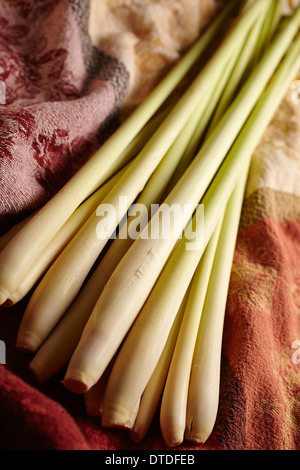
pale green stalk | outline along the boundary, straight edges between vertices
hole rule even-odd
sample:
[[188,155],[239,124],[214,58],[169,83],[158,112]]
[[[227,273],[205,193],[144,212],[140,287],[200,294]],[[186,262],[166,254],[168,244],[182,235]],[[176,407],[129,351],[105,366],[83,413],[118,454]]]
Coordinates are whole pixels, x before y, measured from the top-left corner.
[[197,120],[194,132],[190,139],[189,143],[178,165],[166,190],[165,195],[166,197],[186,170],[193,159],[195,157],[205,130],[210,120],[214,114],[215,107],[222,93],[236,59],[236,54],[232,57],[226,65],[222,74],[221,74],[208,103],[207,104],[204,111],[198,120]]
[[121,152],[119,157],[121,161],[125,161],[125,162],[129,161],[137,155],[143,148],[154,133],[159,127],[170,111],[171,109],[171,105],[166,108],[160,111],[144,126],[136,136],[128,145],[123,152]]
[[164,388],[160,411],[160,426],[164,439],[168,446],[173,447],[182,443],[184,439],[184,433],[186,425],[186,411],[190,372],[196,339],[212,267],[214,260],[223,219],[223,215],[219,221],[215,230],[198,265],[191,283],[191,288],[190,292],[178,335],[175,347]]
[[281,21],[283,14],[283,0],[273,0],[274,4],[273,16],[272,20],[271,29],[271,37],[273,37]]
[[269,45],[272,39],[273,34],[275,31],[273,28],[275,27],[274,18],[276,8],[277,0],[271,0],[271,4],[269,9],[269,13],[267,16],[263,29],[262,34],[263,32],[262,43],[262,53],[264,52]]
[[125,163],[119,156],[159,108],[165,100],[176,87],[221,29],[231,12],[234,2],[215,20],[191,49],[155,88],[146,99],[102,146],[95,154],[68,182],[30,221],[16,236],[13,243],[6,247],[0,254],[0,305],[4,303],[17,288],[27,273],[34,265],[43,251],[61,227],[81,203]]
[[153,373],[141,397],[139,409],[134,425],[130,434],[130,436],[134,441],[139,442],[144,438],[149,429],[155,413],[159,404],[162,394],[169,367],[176,342],[182,319],[185,309],[190,290],[190,287],[189,287],[181,304],[174,321],[164,348]]
[[27,215],[24,219],[17,223],[5,233],[1,236],[0,241],[0,253],[4,248],[13,238],[20,229],[32,218],[34,214]]
[[[188,440],[199,443],[205,443],[214,427],[218,409],[223,326],[226,307],[231,270],[236,241],[248,172],[248,165],[245,165],[244,174],[240,174],[240,179],[228,203],[210,276],[204,307],[202,300],[198,305],[197,288],[201,287],[201,281],[196,284],[196,291],[190,295],[191,309],[203,309],[200,324],[196,330],[196,336],[194,356],[186,362],[189,373],[189,382],[184,382],[185,389],[177,402],[178,389],[182,388],[180,380],[177,382],[174,397],[169,393],[166,397],[173,401],[171,407],[166,404],[171,416],[165,424],[164,430],[167,441],[177,436],[178,430],[181,439],[176,442],[180,444],[185,436]],[[176,357],[174,368],[180,366],[180,361],[185,361],[186,355]],[[177,420],[178,410],[173,409],[176,404],[182,411],[182,420]],[[173,379],[179,378],[175,368]]]
[[[197,206],[209,184],[213,179],[218,168],[244,124],[285,52],[288,48],[299,27],[300,19],[300,8],[278,36],[264,58],[246,83],[233,104],[204,145],[189,167],[165,201],[162,209],[156,212],[142,234],[133,244],[124,256],[106,285],[87,323],[80,341],[69,363],[64,382],[70,390],[84,391],[94,384],[119,346],[150,293],[191,214],[188,210],[184,211],[184,218],[175,225],[170,224],[170,231],[173,236],[167,240],[161,237],[146,236],[151,233],[154,223],[155,233],[159,234],[162,211],[176,204],[188,204],[191,211]],[[113,329],[111,326],[113,317],[115,321]],[[261,125],[258,130],[258,136],[260,129],[265,127]]]
[[252,63],[256,49],[256,43],[259,36],[263,20],[262,16],[253,27],[248,36],[240,54],[239,58],[235,61],[235,65],[229,78],[226,83],[225,89],[220,98],[220,100],[215,110],[213,117],[205,134],[207,138],[214,129],[219,121],[234,99],[239,89],[248,77],[245,72],[248,71],[248,74],[252,72]]
[[269,44],[272,38],[271,36],[272,34],[273,18],[275,7],[273,0],[269,0],[269,5],[267,14],[264,18],[263,24],[262,25],[261,32],[257,41],[256,54],[254,58],[254,65],[259,62],[259,61]]
[[99,380],[84,396],[85,406],[87,414],[91,416],[101,416],[102,412],[102,408],[103,400],[107,384],[115,358],[114,357]]

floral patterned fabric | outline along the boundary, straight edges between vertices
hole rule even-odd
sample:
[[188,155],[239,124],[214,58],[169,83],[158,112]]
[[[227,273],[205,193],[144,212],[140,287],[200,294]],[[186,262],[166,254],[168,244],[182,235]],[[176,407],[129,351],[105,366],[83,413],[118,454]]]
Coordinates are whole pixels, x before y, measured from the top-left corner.
[[88,15],[87,2],[47,1],[34,2],[0,3],[0,79],[6,85],[6,104],[0,107],[0,216],[2,233],[18,218],[38,208],[59,190],[63,185],[93,153],[113,129],[113,120],[117,108],[124,97],[128,83],[128,74],[123,64],[95,49],[85,38],[87,25],[80,8]]

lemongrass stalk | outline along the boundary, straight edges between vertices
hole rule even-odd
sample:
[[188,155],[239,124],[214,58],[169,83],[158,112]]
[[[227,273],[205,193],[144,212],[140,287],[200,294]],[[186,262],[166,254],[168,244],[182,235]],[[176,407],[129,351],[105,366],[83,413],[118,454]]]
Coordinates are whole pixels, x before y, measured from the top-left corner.
[[104,373],[99,380],[84,396],[86,413],[90,416],[101,416],[102,410],[102,403],[105,391],[105,388],[108,380]]
[[105,391],[109,377],[115,359],[114,357],[98,381],[84,396],[85,406],[87,414],[91,416],[101,416],[102,412],[102,407]]
[[166,344],[161,355],[153,373],[141,397],[139,409],[134,425],[131,431],[130,436],[135,442],[139,442],[143,440],[149,429],[161,398],[167,374],[172,357],[182,319],[185,309],[190,290],[190,285],[187,291],[178,311],[169,334]]
[[190,69],[220,31],[226,22],[235,4],[233,1],[212,23],[196,43],[154,89],[146,99],[102,146],[93,156],[43,208],[32,219],[18,234],[13,243],[2,251],[0,255],[0,305],[4,303],[17,288],[19,284],[38,259],[40,255],[61,227],[81,203],[113,174],[126,163],[119,156],[137,134],[154,114]]
[[273,37],[281,21],[283,13],[283,1],[281,0],[273,0],[274,4],[275,4],[274,7],[272,20],[271,29],[271,37]]
[[33,375],[39,382],[44,383],[66,366],[72,355],[80,339],[83,330],[95,304],[97,296],[97,283],[92,284],[88,282],[69,309],[51,333],[38,350],[29,364],[29,368]]
[[13,238],[20,229],[33,217],[34,213],[27,216],[22,220],[14,225],[5,233],[1,236],[0,241],[0,253],[4,248]]
[[256,54],[253,61],[254,65],[259,62],[260,59],[264,52],[268,46],[271,39],[272,30],[272,26],[274,11],[275,6],[273,0],[269,0],[269,3],[268,12],[264,19],[259,37],[257,42],[256,53]]
[[264,25],[263,31],[262,46],[262,51],[264,51],[268,46],[272,39],[273,34],[275,31],[273,28],[275,27],[274,20],[275,12],[277,4],[277,0],[271,0],[271,4],[269,9],[269,13],[267,16],[266,21]]
[[[133,202],[141,191],[159,163],[191,116],[197,105],[210,88],[209,77],[221,71],[231,53],[235,48],[235,41],[239,38],[244,37],[251,26],[264,2],[259,2],[260,8],[254,8],[242,16],[228,35],[219,49],[196,78],[141,152],[134,160],[132,164],[103,202],[103,206],[107,205],[115,209],[109,211],[106,220],[107,231],[104,236],[99,236],[97,212],[91,216],[46,273],[44,277],[34,292],[23,316],[18,333],[17,346],[28,351],[35,351],[41,344],[75,298],[91,268]],[[54,306],[53,302],[53,294],[57,299]],[[120,195],[125,195],[125,199],[121,200]]]
[[[119,346],[147,298],[176,243],[180,236],[190,214],[188,210],[183,212],[185,216],[177,225],[170,224],[170,231],[174,236],[168,240],[158,237],[151,237],[152,226],[159,228],[153,233],[159,233],[162,210],[169,208],[176,204],[189,204],[188,208],[195,208],[213,177],[223,159],[263,90],[299,27],[300,9],[280,33],[276,40],[237,97],[233,105],[225,115],[182,177],[166,199],[162,209],[157,211],[138,239],[133,244],[122,259],[107,283],[87,323],[80,341],[70,361],[64,381],[66,387],[74,391],[85,391],[96,382],[112,356]],[[112,322],[115,327],[111,328]]]
[[[94,387],[85,394],[85,401],[86,411],[89,416],[97,417],[97,416],[101,417],[102,411],[102,405],[103,395],[105,391],[106,382],[107,378],[103,376],[99,381]],[[133,427],[139,410],[140,402],[138,402],[133,409],[128,419],[128,421],[121,426],[115,426],[124,429],[131,430]]]
[[9,303],[5,306],[12,306],[24,298],[36,284],[42,276],[79,230],[90,216],[96,209],[105,197],[125,171],[129,163],[121,169],[105,183],[93,194],[75,210],[75,211],[51,241],[47,247],[42,253],[39,259],[20,284],[17,290],[10,296]]
[[[103,398],[104,398],[106,388],[109,377],[115,358],[113,359],[97,383],[84,395],[85,407],[86,411],[89,416],[101,417],[102,413]],[[130,429],[133,427],[135,421],[139,410],[140,401],[139,399],[131,412],[127,422],[121,428]]]
[[[165,441],[169,446],[176,446],[183,442],[186,419],[186,404],[191,362],[199,323],[203,306],[211,268],[221,227],[222,218],[215,232],[196,271],[192,285],[192,298],[197,297],[196,309],[189,298],[183,321],[180,330],[163,395],[160,414],[160,420],[162,433]],[[249,63],[260,28],[259,22],[250,33],[240,55],[240,61],[235,57],[231,60],[236,67],[229,67],[228,75],[224,84],[220,84],[220,92],[216,91],[216,102],[211,104],[211,108],[214,109],[218,99],[221,95],[221,98],[217,110],[210,125],[211,130],[233,98],[234,92],[237,90],[246,67]],[[224,88],[225,88],[224,94],[220,95]],[[215,115],[218,119],[215,121]]]
[[126,162],[129,161],[137,155],[143,148],[151,137],[161,124],[171,110],[172,104],[166,108],[160,111],[144,126],[136,136],[128,145],[123,152],[121,152],[119,157],[121,160]]
[[128,420],[125,424],[120,427],[122,427],[126,429],[131,430],[133,427],[136,420],[136,418],[138,414],[140,403],[140,401],[138,401],[134,407],[130,415]]
[[225,84],[226,84],[230,73],[237,57],[236,54],[230,59],[226,65],[217,83],[204,111],[199,118],[193,134],[190,139],[189,143],[179,163],[165,192],[166,197],[175,185],[189,165],[197,153],[197,149],[199,146],[205,130],[214,113],[215,107],[224,89]]
[[245,82],[246,72],[251,73],[253,69],[251,68],[257,41],[261,29],[263,16],[253,27],[247,38],[238,60],[235,62],[235,66],[232,71],[232,73],[227,82],[214,113],[213,117],[206,132],[206,139],[216,126],[218,122],[222,117],[227,108],[230,106],[240,86]]
[[183,442],[186,423],[186,409],[190,372],[196,339],[212,267],[218,242],[223,219],[222,215],[197,267],[191,284],[191,288],[183,318],[178,335],[163,393],[160,411],[160,425],[163,437],[167,445],[171,447],[177,446]]
[[[248,164],[229,200],[225,215],[216,252],[214,263],[212,268],[204,308],[202,301],[199,308],[203,310],[192,363],[187,364],[190,382],[182,403],[184,423],[180,422],[180,436],[183,428],[182,441],[185,430],[185,436],[188,440],[199,443],[205,443],[212,431],[216,420],[219,398],[222,339],[224,321],[232,263],[238,230],[248,172]],[[171,419],[163,423],[167,443],[172,430],[176,434],[177,416],[178,410],[171,409]],[[194,309],[198,309],[198,301],[192,292],[190,299]],[[177,366],[184,357],[178,356],[176,360]],[[177,386],[181,387],[180,376],[175,375],[179,380]],[[169,394],[168,399],[175,398]]]

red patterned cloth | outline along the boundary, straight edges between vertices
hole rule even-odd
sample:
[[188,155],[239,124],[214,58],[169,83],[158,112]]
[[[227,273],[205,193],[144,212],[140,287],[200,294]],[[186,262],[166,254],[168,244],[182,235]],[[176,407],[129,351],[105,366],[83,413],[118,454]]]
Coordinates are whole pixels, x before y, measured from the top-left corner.
[[[300,365],[297,360],[300,336],[300,114],[299,105],[293,104],[288,94],[254,155],[243,210],[232,270],[224,328],[219,412],[213,433],[205,444],[196,446],[185,441],[177,450],[276,450],[300,448]],[[116,125],[116,112],[125,95],[128,81],[128,72],[122,63],[95,49],[90,42],[87,33],[88,3],[84,1],[50,0],[26,1],[15,3],[0,3],[0,79],[6,83],[6,105],[0,106],[0,204],[1,232],[5,231],[17,220],[37,208],[53,195],[90,156]],[[69,393],[62,385],[63,371],[45,384],[38,384],[27,368],[32,358],[15,350],[17,329],[29,298],[9,309],[0,309],[0,340],[6,344],[6,364],[0,367],[0,449],[120,450],[167,449],[160,432],[158,412],[144,441],[139,444],[134,443],[123,430],[102,430],[99,418],[87,416],[82,396]]]
[[1,231],[5,230],[16,218],[31,212],[51,197],[80,167],[93,153],[107,136],[115,110],[124,96],[128,80],[128,74],[124,66],[118,61],[96,50],[87,39],[87,2],[48,1],[0,3],[0,79],[6,84],[6,105],[0,106],[0,203]]

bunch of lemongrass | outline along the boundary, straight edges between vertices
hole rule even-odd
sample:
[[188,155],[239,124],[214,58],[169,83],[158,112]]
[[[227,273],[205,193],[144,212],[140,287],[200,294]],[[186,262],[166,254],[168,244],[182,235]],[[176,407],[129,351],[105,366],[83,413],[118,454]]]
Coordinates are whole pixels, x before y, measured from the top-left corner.
[[[228,32],[210,58],[177,102],[150,119],[215,38],[237,5],[234,1],[207,29],[196,44],[156,88],[148,98],[52,201],[2,239],[0,258],[0,302],[8,305],[18,301],[43,277],[34,291],[20,325],[17,346],[31,352],[37,352],[30,365],[32,373],[43,382],[67,365],[64,384],[69,390],[85,394],[86,412],[102,416],[102,425],[129,428],[134,439],[141,440],[146,434],[161,397],[160,421],[163,437],[169,446],[179,445],[185,438],[195,442],[205,442],[214,427],[218,405],[222,333],[231,266],[246,181],[252,154],[299,66],[300,41],[297,35],[300,23],[300,9],[280,24],[280,11],[275,0],[248,0],[235,18]],[[100,240],[97,233],[99,211],[106,203],[114,206],[119,217],[108,219],[108,233]],[[170,229],[166,238],[160,222],[178,207],[180,217],[168,220]],[[55,218],[50,231],[42,226],[47,217]],[[139,226],[138,238],[130,237],[130,228]],[[149,209],[154,203],[159,207],[148,221]],[[126,195],[126,205],[120,207],[120,195]],[[115,240],[108,244],[117,228],[119,232]],[[31,238],[39,226],[34,246]],[[205,226],[201,223],[204,206]]]
[[[114,207],[115,211],[109,211],[105,221],[106,225],[106,231],[104,236],[99,236],[97,229],[99,223],[98,210],[93,213],[68,244],[46,273],[34,291],[21,322],[17,341],[18,347],[33,352],[37,350],[75,299],[94,264],[115,232],[117,227],[152,175],[180,133],[184,131],[184,127],[201,101],[207,99],[208,93],[211,87],[211,77],[219,75],[236,47],[236,40],[245,38],[247,31],[253,24],[259,13],[265,5],[265,1],[261,0],[253,8],[246,10],[235,23],[231,30],[215,53],[172,109],[157,130],[149,140],[102,202],[102,207]],[[261,86],[265,83],[268,73],[261,80]],[[54,294],[57,300],[53,304]]]
[[[150,178],[131,211],[125,224],[120,229],[119,236],[114,240],[93,274],[79,294],[55,329],[42,345],[30,365],[31,370],[40,381],[44,381],[64,366],[70,358],[80,337],[83,328],[106,283],[116,267],[133,242],[133,238],[127,232],[128,228],[133,223],[140,225],[140,231],[144,228],[151,205],[161,203],[165,194],[173,187],[178,178],[177,174],[183,174],[195,152],[195,144],[198,145],[211,116],[215,105],[220,97],[227,79],[232,72],[236,62],[231,59],[226,67],[226,73],[222,72],[213,79],[209,91],[181,132],[175,140]],[[143,204],[143,215],[135,218],[133,212]],[[235,53],[235,60],[240,52],[239,47]]]
[[[96,383],[125,336],[143,306],[184,229],[196,207],[214,178],[218,169],[242,128],[298,31],[300,19],[300,9],[296,14],[284,24],[238,94],[236,98],[180,179],[139,236],[124,255],[106,284],[90,316],[77,347],[69,363],[64,384],[71,390],[84,392]],[[161,219],[175,205],[180,205],[182,217],[170,220],[170,237],[166,238],[162,236]],[[151,233],[160,234],[152,238]],[[220,206],[223,196],[218,202]]]
[[[283,34],[283,36],[284,36],[284,35]],[[285,45],[285,47],[286,47],[286,46]],[[107,364],[106,363],[106,365],[107,365]],[[101,375],[101,374],[100,373],[100,375]]]

